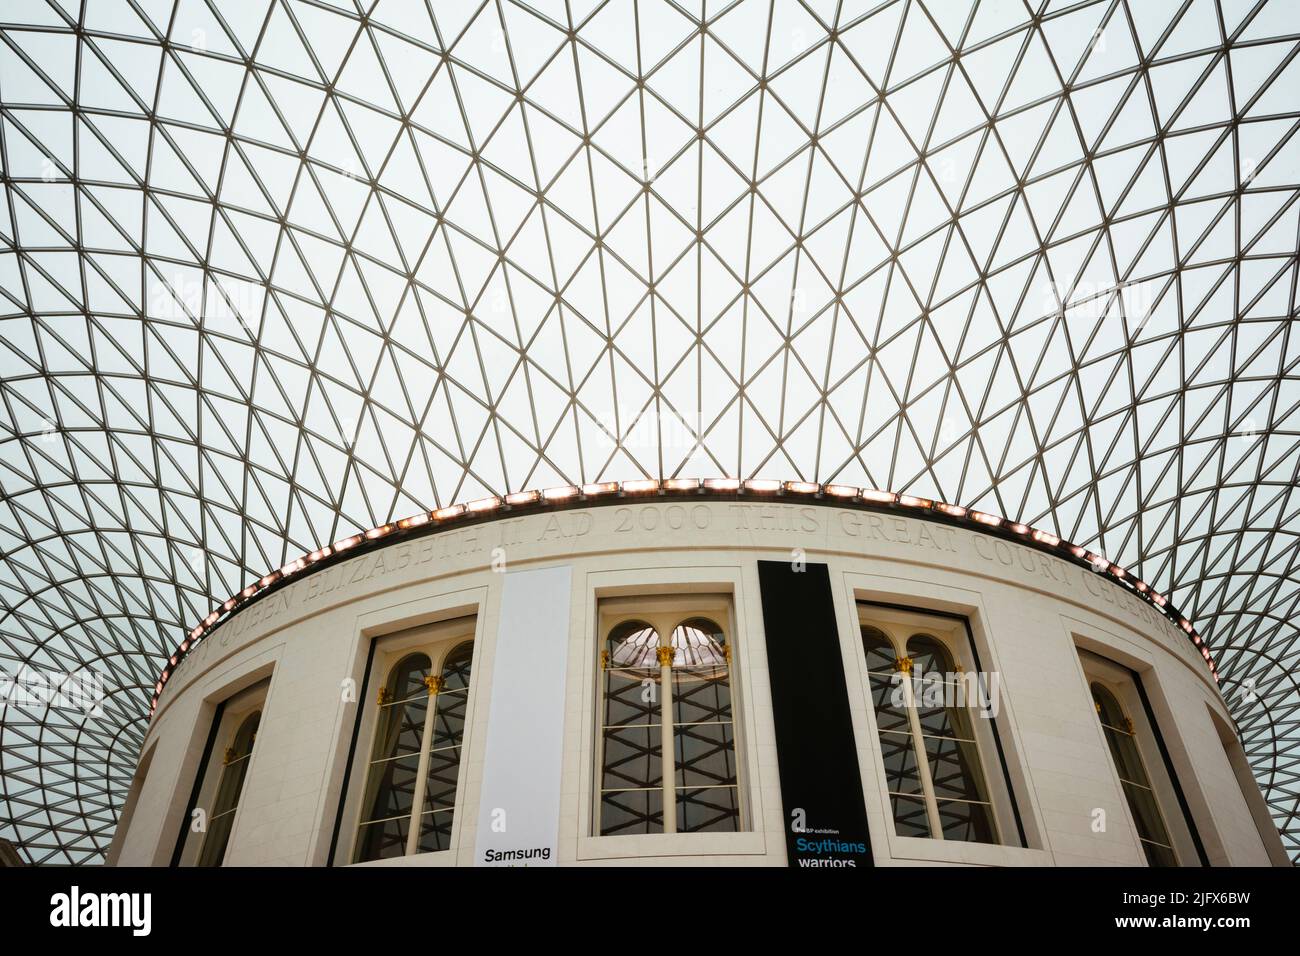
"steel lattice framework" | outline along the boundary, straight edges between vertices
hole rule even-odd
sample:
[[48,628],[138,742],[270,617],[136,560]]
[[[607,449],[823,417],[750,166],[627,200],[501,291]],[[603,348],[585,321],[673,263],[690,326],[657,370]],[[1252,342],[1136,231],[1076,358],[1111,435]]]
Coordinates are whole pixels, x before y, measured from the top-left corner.
[[1300,851],[1299,689],[1300,331],[1296,321],[1300,164],[1300,8],[1289,0],[926,3],[921,0],[552,0],[334,0],[32,0],[0,12],[0,663],[5,671],[103,672],[109,690],[102,714],[0,703],[0,830],[36,862],[100,861],[133,772],[160,663],[215,603],[288,560],[360,528],[488,493],[609,479],[722,475],[846,482],[943,499],[1023,521],[1104,553],[1171,597],[1212,646],[1250,759],[1291,852]]

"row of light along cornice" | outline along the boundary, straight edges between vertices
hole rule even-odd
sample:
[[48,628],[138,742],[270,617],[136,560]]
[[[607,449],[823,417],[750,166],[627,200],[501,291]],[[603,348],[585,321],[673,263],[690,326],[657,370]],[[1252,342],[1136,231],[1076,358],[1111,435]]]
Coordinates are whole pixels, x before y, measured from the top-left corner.
[[834,483],[723,478],[698,479],[672,478],[573,485],[487,497],[418,514],[360,532],[299,557],[255,581],[216,608],[194,628],[171,655],[155,685],[150,712],[152,716],[166,682],[184,657],[214,630],[236,612],[281,586],[313,571],[391,541],[493,518],[502,513],[525,513],[637,498],[688,498],[810,501],[886,512],[920,513],[931,519],[988,531],[1075,563],[1122,586],[1156,608],[1190,638],[1218,683],[1217,667],[1204,640],[1164,595],[1101,555],[1068,542],[1051,533],[987,513],[916,496]]

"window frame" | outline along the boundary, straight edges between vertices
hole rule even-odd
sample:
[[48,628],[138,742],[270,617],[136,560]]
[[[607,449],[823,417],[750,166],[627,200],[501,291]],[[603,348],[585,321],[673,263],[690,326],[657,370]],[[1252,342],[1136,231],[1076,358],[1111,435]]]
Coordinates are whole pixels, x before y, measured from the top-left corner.
[[[477,614],[472,612],[465,615],[407,628],[374,638],[372,664],[369,678],[359,697],[358,704],[362,707],[357,730],[358,744],[354,768],[344,797],[346,836],[340,842],[336,865],[370,866],[388,864],[417,857],[431,859],[457,852],[462,819],[467,807],[464,799],[472,722],[471,703],[478,663]],[[464,645],[470,645],[470,676],[465,691],[465,720],[460,741],[456,780],[456,796],[452,806],[452,824],[446,849],[418,851],[419,830],[414,824],[415,800],[413,804],[405,852],[399,856],[362,860],[356,858],[361,846],[361,828],[367,808],[366,793],[380,730],[380,691],[386,689],[395,668],[412,654],[424,653],[430,661],[430,675],[441,677],[447,659]],[[417,791],[422,802],[428,774],[429,739],[422,729],[417,776],[423,771]],[[432,733],[436,712],[426,723],[426,730]]]
[[[739,655],[735,645],[735,619],[733,597],[728,593],[703,592],[680,595],[650,594],[597,597],[595,654],[594,715],[588,837],[600,839],[712,836],[753,831],[745,761],[744,719],[737,665]],[[658,707],[662,737],[660,776],[663,828],[656,833],[602,834],[601,820],[604,771],[606,684],[604,658],[610,635],[620,626],[638,621],[655,630],[658,648],[667,647],[676,628],[700,617],[718,626],[727,652],[728,680],[731,710],[732,754],[737,782],[728,788],[735,791],[738,811],[735,831],[677,831],[676,826],[677,793],[674,738],[673,734],[671,682],[665,687],[661,668]]]
[[[260,720],[247,756],[248,765],[241,780],[234,808],[230,811],[233,815],[220,860],[211,866],[223,866],[235,842],[241,809],[245,803],[244,791],[252,777],[258,752],[256,737],[263,727],[271,677],[266,677],[232,694],[218,704],[218,710],[213,717],[212,743],[199,768],[196,794],[182,823],[184,835],[175,866],[197,867],[208,839],[211,835],[212,813],[228,765],[224,757],[245,723],[256,712]],[[191,828],[193,811],[201,807],[207,815],[201,838]]]
[[1174,770],[1160,749],[1159,732],[1149,717],[1139,683],[1141,677],[1124,665],[1084,647],[1077,647],[1084,681],[1090,719],[1098,734],[1122,809],[1144,864],[1150,866],[1139,830],[1123,782],[1097,711],[1092,690],[1093,683],[1099,684],[1113,697],[1125,717],[1133,725],[1133,739],[1163,826],[1170,841],[1170,846],[1178,867],[1201,865],[1201,853],[1193,836],[1182,798],[1173,777]]
[[912,679],[904,681],[909,736],[922,792],[911,796],[923,802],[929,833],[922,835],[900,832],[894,819],[893,796],[885,769],[879,720],[872,695],[872,678],[880,673],[869,669],[862,632],[869,626],[882,632],[890,643],[896,662],[906,661],[909,675],[911,664],[908,642],[921,635],[934,639],[947,654],[955,669],[968,673],[981,674],[966,616],[884,603],[855,595],[854,636],[866,698],[864,702],[872,733],[871,747],[880,772],[878,780],[882,812],[890,840],[915,841],[936,847],[948,844],[964,847],[987,847],[1017,851],[1029,848],[995,718],[981,718],[968,701],[962,705],[972,733],[982,784],[988,800],[971,802],[988,804],[995,838],[993,842],[957,840],[944,836],[938,804],[956,799],[936,795],[929,769],[930,759],[923,746],[927,735],[920,729]]

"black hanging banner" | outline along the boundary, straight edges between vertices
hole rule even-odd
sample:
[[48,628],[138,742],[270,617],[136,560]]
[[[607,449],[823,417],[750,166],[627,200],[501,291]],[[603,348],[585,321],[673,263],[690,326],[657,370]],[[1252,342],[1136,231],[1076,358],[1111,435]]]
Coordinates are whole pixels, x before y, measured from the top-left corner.
[[760,561],[758,565],[789,866],[803,868],[855,868],[873,865],[861,780],[828,569],[824,564]]

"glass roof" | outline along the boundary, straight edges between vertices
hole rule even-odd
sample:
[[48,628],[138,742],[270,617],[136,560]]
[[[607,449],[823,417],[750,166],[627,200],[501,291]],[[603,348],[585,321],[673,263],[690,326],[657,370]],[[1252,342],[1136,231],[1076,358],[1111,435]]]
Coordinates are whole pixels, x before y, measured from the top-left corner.
[[296,0],[29,0],[0,12],[0,656],[2,669],[102,673],[102,714],[28,703],[0,705],[0,831],[35,862],[101,861],[128,787],[161,662],[215,603],[303,552],[386,520],[495,492],[638,477],[727,476],[837,481],[932,497],[1021,520],[1103,553],[1170,596],[1212,646],[1252,764],[1292,853],[1300,852],[1297,595],[1300,591],[1300,330],[1295,326],[1300,200],[1300,8],[1288,0],[1028,2],[790,0],[428,3]]

